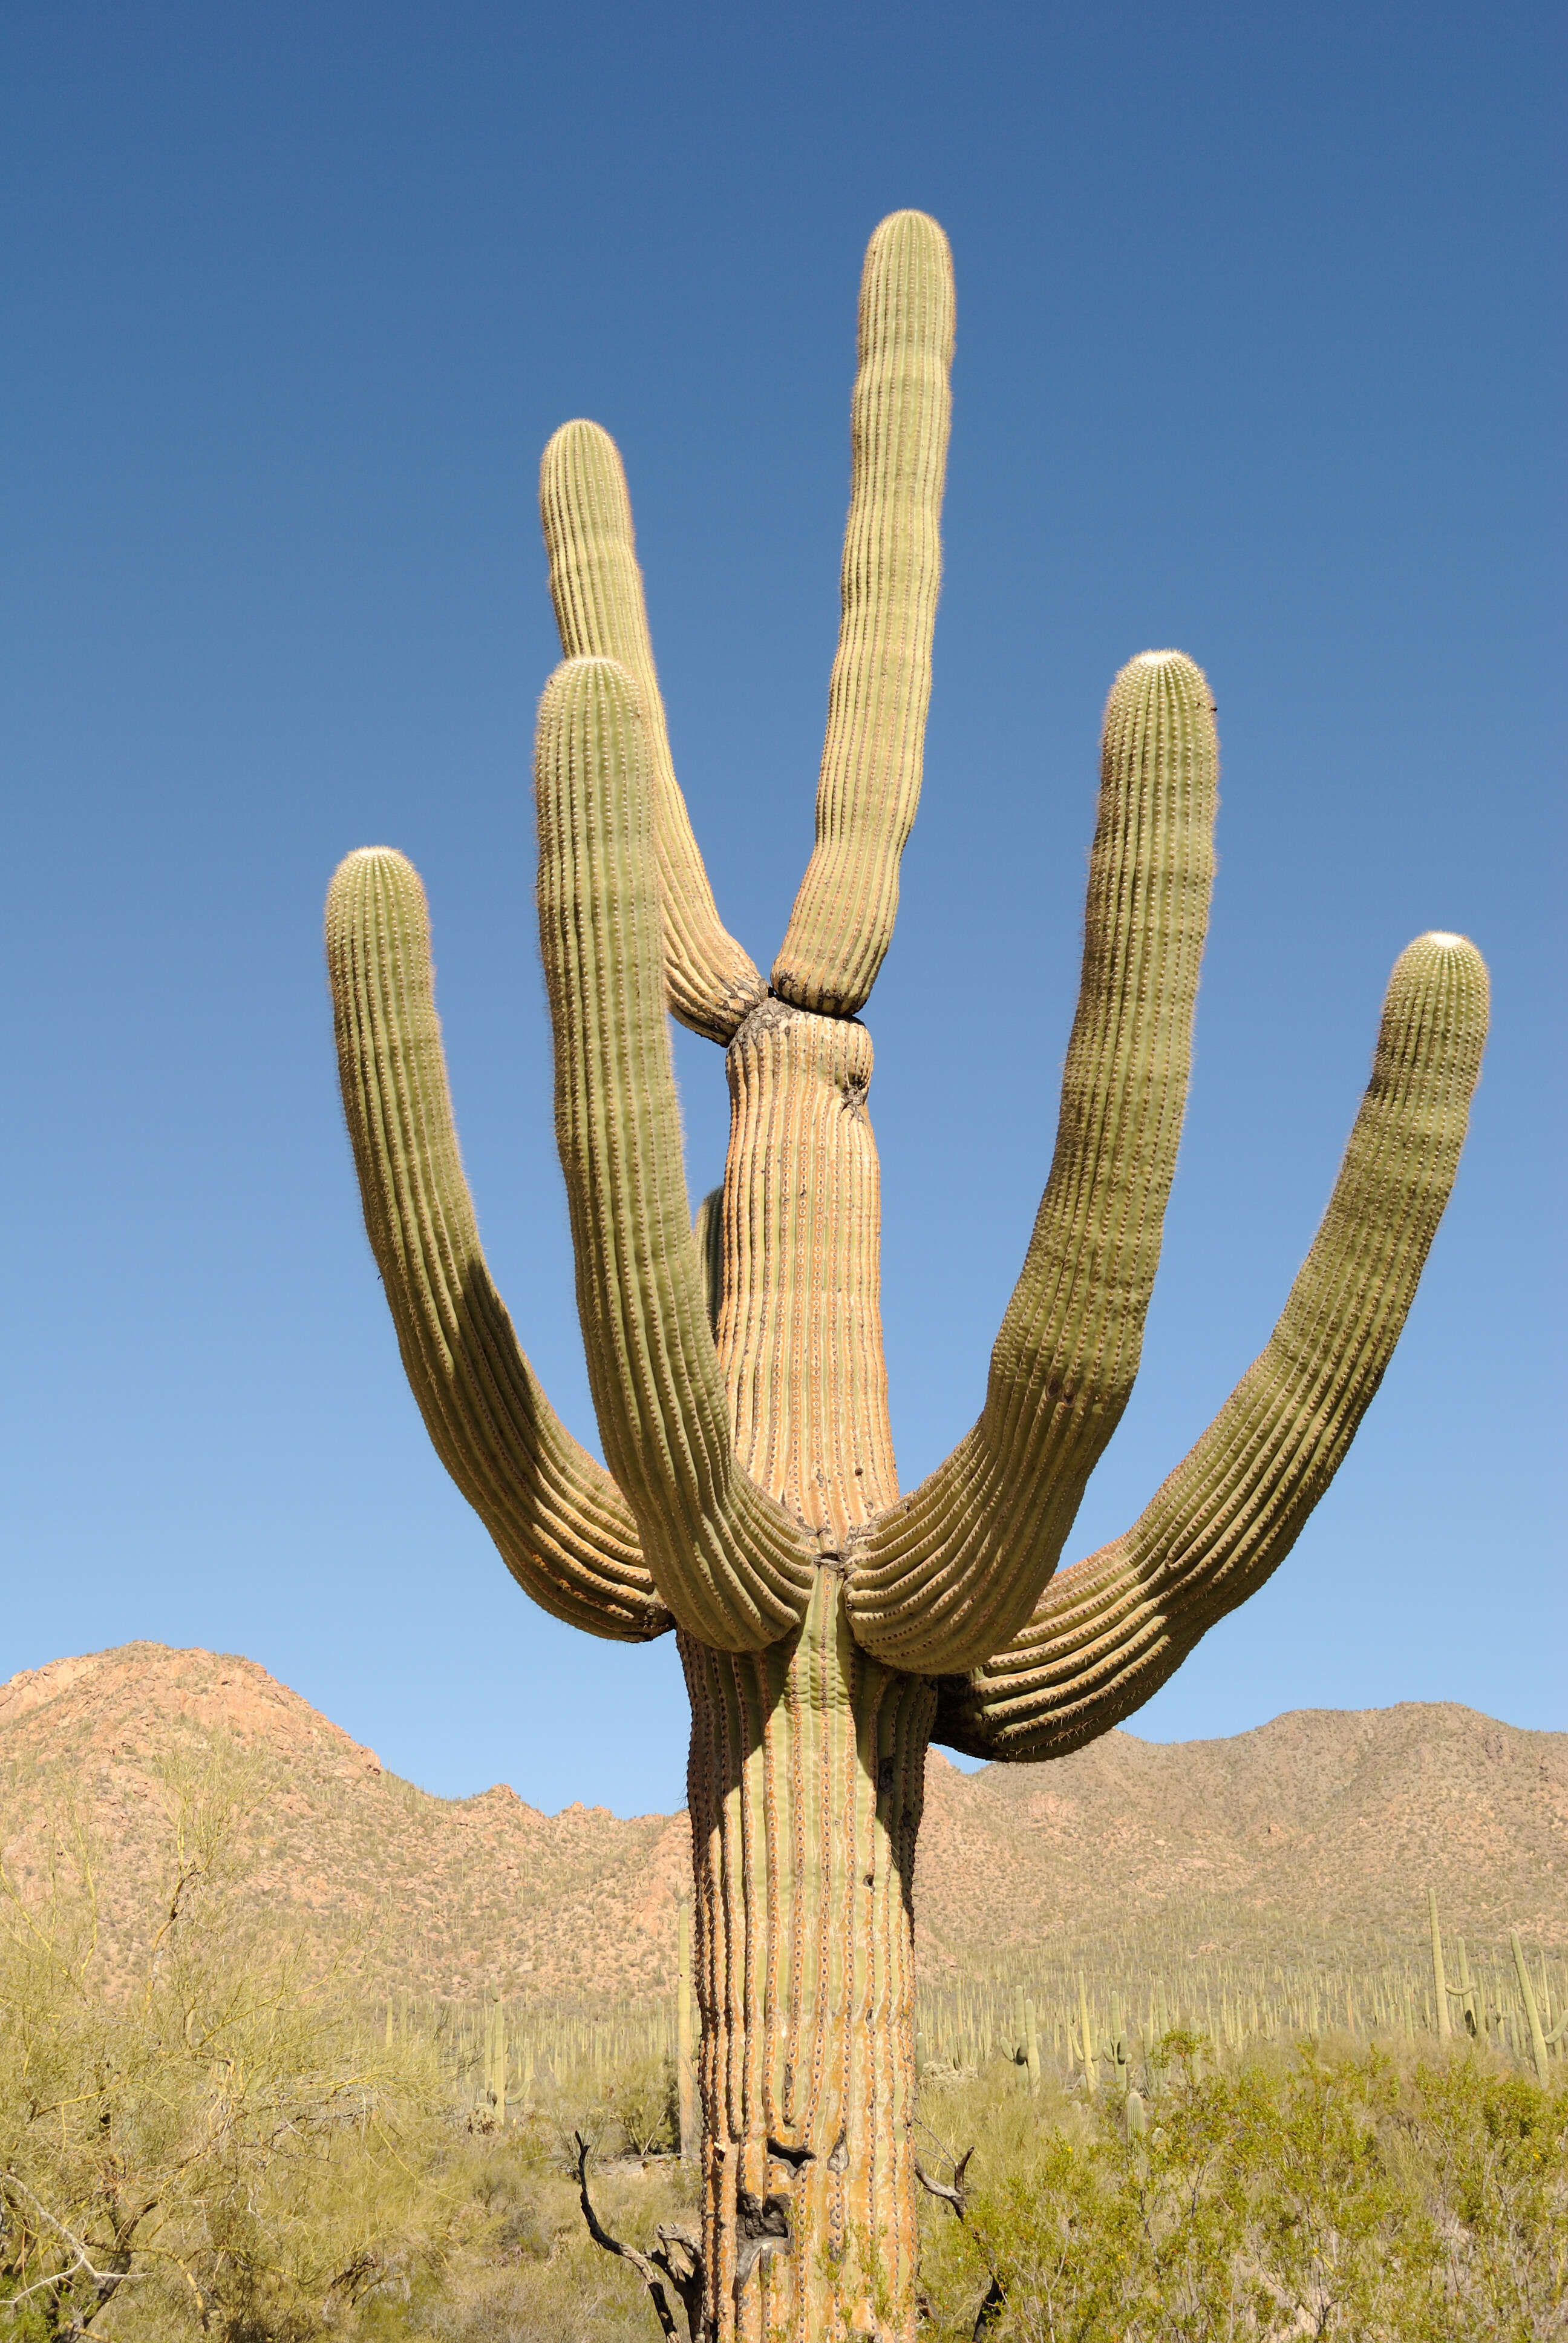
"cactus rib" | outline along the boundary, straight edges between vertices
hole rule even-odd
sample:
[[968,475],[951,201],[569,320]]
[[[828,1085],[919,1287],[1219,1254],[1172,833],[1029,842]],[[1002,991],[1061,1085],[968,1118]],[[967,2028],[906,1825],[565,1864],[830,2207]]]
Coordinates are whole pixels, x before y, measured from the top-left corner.
[[1014,1643],[973,1674],[944,1680],[936,1737],[977,1755],[1022,1760],[1060,1755],[1103,1733],[1148,1699],[1213,1623],[1250,1595],[1284,1558],[1342,1459],[1391,1357],[1455,1174],[1486,1033],[1488,987],[1483,961],[1466,939],[1436,933],[1417,940],[1399,957],[1389,986],[1372,1075],[1323,1222],[1268,1346],[1131,1532],[1058,1578]]
[[1026,1259],[993,1350],[987,1396],[980,1421],[941,1467],[874,1527],[849,1590],[856,1637],[885,1662],[930,1673],[953,1673],[985,1661],[1023,1626],[1054,1569],[1088,1480],[1126,1404],[1137,1370],[1185,1105],[1193,1016],[1212,874],[1217,757],[1210,689],[1200,669],[1178,652],[1145,653],[1121,670],[1106,708],[1099,820],[1091,860],[1081,993],[1064,1071],[1056,1150]]
[[368,1234],[392,1312],[404,1366],[433,1443],[457,1484],[481,1517],[517,1581],[551,1614],[610,1640],[646,1641],[674,1625],[641,1559],[636,1526],[618,1489],[558,1422],[521,1347],[487,1267],[459,1157],[435,1001],[426,901],[417,871],[391,849],[364,849],[348,855],[333,878],[325,920],[342,1093]]
[[638,689],[647,731],[664,923],[665,980],[669,1011],[692,1030],[725,1045],[767,989],[749,956],[722,926],[673,765],[652,650],[628,486],[618,450],[608,434],[592,421],[576,420],[558,428],[545,449],[540,469],[540,507],[555,613],[564,657],[603,656],[628,671]]
[[725,1391],[709,1324],[704,1274],[690,1222],[664,999],[661,900],[656,862],[647,733],[633,679],[613,661],[568,660],[556,670],[540,703],[536,765],[539,830],[538,925],[555,1040],[557,1131],[570,1212],[588,1376],[608,1463],[638,1523],[644,1557],[663,1599],[687,1630],[725,1651],[759,1649],[799,1622],[810,1595],[810,1551],[778,1505],[755,1486],[735,1459]]
[[950,252],[940,226],[920,212],[904,211],[884,219],[869,241],[861,280],[858,372],[851,403],[852,484],[841,570],[841,625],[829,687],[829,715],[817,799],[816,841],[772,974],[773,991],[798,1008],[847,1017],[865,1005],[890,941],[898,905],[900,860],[919,806],[940,564],[940,519],[949,434],[955,298]]

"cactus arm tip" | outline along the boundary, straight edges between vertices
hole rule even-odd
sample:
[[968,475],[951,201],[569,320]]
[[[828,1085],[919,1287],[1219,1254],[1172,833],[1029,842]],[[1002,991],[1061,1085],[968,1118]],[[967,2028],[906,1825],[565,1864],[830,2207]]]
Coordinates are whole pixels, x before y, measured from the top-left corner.
[[1397,960],[1387,991],[1372,1073],[1324,1219],[1267,1347],[1131,1531],[1050,1583],[1025,1629],[980,1668],[943,1677],[935,1738],[977,1755],[1029,1761],[1062,1755],[1105,1732],[1144,1704],[1212,1624],[1242,1603],[1282,1562],[1342,1460],[1391,1359],[1456,1173],[1488,1027],[1488,979],[1483,957],[1466,938],[1435,931],[1414,940]]
[[744,1019],[765,995],[766,986],[749,955],[722,925],[673,764],[651,643],[625,470],[614,441],[598,424],[578,418],[560,427],[547,444],[540,467],[540,510],[558,628],[565,658],[601,656],[618,662],[633,678],[644,711],[662,900],[666,993],[670,1012],[694,1031],[726,1046]]
[[596,658],[568,660],[555,671],[540,704],[536,764],[539,835],[539,930],[555,1043],[557,1131],[568,1199],[588,1377],[608,1463],[638,1524],[647,1566],[678,1622],[703,1642],[731,1651],[762,1648],[805,1616],[814,1561],[799,1530],[749,1479],[735,1456],[727,1398],[710,1330],[703,1270],[688,1206],[678,1109],[665,1013],[662,910],[649,794],[648,739],[636,680],[615,661]]
[[1054,1569],[1087,1481],[1124,1409],[1136,1373],[1185,1106],[1193,1017],[1211,882],[1218,763],[1211,697],[1203,672],[1181,653],[1141,653],[1118,675],[1105,710],[1099,813],[1090,867],[1081,992],[1064,1071],[1055,1154],[1022,1270],[996,1342],[981,1418],[941,1467],[872,1528],[849,1589],[856,1637],[887,1664],[942,1674],[977,1665],[1023,1625]]
[[460,1161],[435,1002],[427,903],[414,866],[390,848],[355,850],[338,867],[328,893],[325,928],[342,1094],[370,1243],[381,1274],[408,1379],[435,1446],[460,1490],[479,1513],[517,1581],[551,1614],[611,1640],[645,1641],[674,1625],[643,1564],[632,1514],[610,1478],[574,1441],[550,1408],[487,1271]]

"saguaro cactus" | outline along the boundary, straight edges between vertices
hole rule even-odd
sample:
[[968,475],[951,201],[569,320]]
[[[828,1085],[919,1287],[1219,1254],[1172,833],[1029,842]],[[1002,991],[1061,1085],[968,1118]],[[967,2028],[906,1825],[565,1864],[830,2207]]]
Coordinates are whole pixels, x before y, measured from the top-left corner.
[[[1079,1006],[1066,1063],[1056,1153],[975,1426],[920,1486],[900,1494],[889,1423],[879,1302],[879,1166],[868,1110],[872,1043],[859,1019],[892,933],[900,853],[917,809],[938,576],[954,297],[947,242],[932,220],[901,212],[876,229],[863,274],[842,607],[811,859],[769,984],[719,922],[668,751],[619,456],[596,425],[568,423],[544,452],[540,503],[564,660],[543,693],[537,744],[539,932],[556,1048],[556,1108],[590,1383],[608,1472],[590,1460],[552,1413],[487,1272],[458,1158],[434,1001],[426,901],[411,865],[387,848],[351,853],[332,880],[327,923],[343,1092],[367,1223],[409,1378],[437,1448],[522,1585],[552,1614],[610,1639],[677,1634],[689,1690],[705,2338],[912,2337],[915,2318],[911,1876],[929,1742],[1009,1761],[1050,1758],[1101,1735],[1146,1700],[1202,1634],[1278,1567],[1342,1459],[1391,1355],[1454,1173],[1484,1036],[1486,973],[1462,938],[1426,935],[1394,967],[1368,1087],[1325,1220],[1269,1345],[1126,1535],[1058,1574],[1079,1498],[1131,1391],[1177,1149],[1211,879],[1217,752],[1208,683],[1180,652],[1144,652],[1117,676],[1107,708]],[[725,1046],[733,1118],[722,1198],[693,1232],[665,1011]]]

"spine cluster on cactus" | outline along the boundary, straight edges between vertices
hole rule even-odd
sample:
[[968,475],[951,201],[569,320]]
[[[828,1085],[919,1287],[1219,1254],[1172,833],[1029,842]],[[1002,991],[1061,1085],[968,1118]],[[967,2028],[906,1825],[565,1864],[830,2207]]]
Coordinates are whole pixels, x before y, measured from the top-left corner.
[[[1107,704],[1081,979],[1050,1172],[974,1426],[942,1465],[901,1496],[889,1425],[879,1304],[879,1174],[868,1107],[871,1044],[859,1020],[888,948],[920,781],[938,581],[955,306],[950,251],[934,221],[902,211],[873,235],[862,283],[841,608],[811,853],[769,983],[721,923],[674,772],[619,454],[596,424],[567,423],[544,452],[540,508],[563,659],[540,703],[536,755],[539,936],[555,1044],[556,1111],[590,1386],[608,1470],[590,1460],[551,1411],[485,1265],[453,1128],[419,880],[391,849],[350,854],[331,885],[327,924],[343,1094],[368,1231],[410,1382],[436,1447],[521,1584],[555,1615],[616,1640],[678,1634],[693,1712],[691,1784],[705,2337],[808,2338],[839,2326],[903,2342],[914,2330],[912,1865],[928,1740],[1003,1759],[1046,1759],[1105,1732],[1151,1694],[1208,1628],[1278,1567],[1344,1455],[1396,1342],[1454,1172],[1485,1031],[1486,976],[1473,946],[1450,934],[1419,939],[1394,967],[1372,1075],[1328,1213],[1269,1346],[1126,1535],[1057,1575],[1077,1506],[1135,1376],[1180,1133],[1211,875],[1218,754],[1208,681],[1181,652],[1143,652],[1121,671]],[[732,1124],[722,1194],[689,1211],[666,1011],[726,1048]],[[1101,2056],[1081,1982],[1076,2019],[1086,2087]],[[1116,2014],[1111,2063],[1131,2110],[1126,2027]]]

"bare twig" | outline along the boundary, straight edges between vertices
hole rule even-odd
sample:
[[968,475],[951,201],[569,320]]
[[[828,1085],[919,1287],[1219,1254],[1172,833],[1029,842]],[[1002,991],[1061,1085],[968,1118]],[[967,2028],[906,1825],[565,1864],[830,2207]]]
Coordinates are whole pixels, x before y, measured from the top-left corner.
[[958,2218],[962,2221],[967,2216],[968,2194],[966,2183],[967,2167],[974,2151],[972,2145],[954,2165],[953,2183],[950,2185],[935,2180],[928,2175],[917,2158],[914,2167],[917,2178],[928,2193],[951,2205]]
[[64,2268],[15,2291],[7,2300],[14,2305],[36,2293],[54,2291],[56,2298],[80,2273],[85,2276],[98,2295],[93,2316],[106,2303],[122,2283],[134,2275],[128,2267],[104,2271],[94,2264],[85,2242],[58,2218],[17,2174],[7,2169],[0,2177],[6,2188],[16,2190],[28,2198],[37,2213],[71,2249],[72,2260]]
[[[954,2165],[952,2184],[945,2184],[932,2178],[916,2159],[914,2169],[919,2181],[928,2193],[950,2205],[960,2222],[967,2219],[969,2195],[966,2174],[974,2148],[972,2145]],[[972,2343],[981,2343],[1005,2302],[1005,2288],[993,2269],[972,2330]]]
[[651,2256],[614,2237],[600,2223],[592,2206],[586,2175],[591,2148],[580,2133],[575,2133],[580,2201],[585,2221],[593,2242],[603,2249],[627,2260],[636,2268],[647,2289],[664,2335],[678,2343],[678,2335],[666,2287],[672,2287],[684,2306],[689,2343],[696,2343],[700,2326],[703,2268],[700,2249],[686,2232],[666,2226],[658,2228],[659,2247]]

